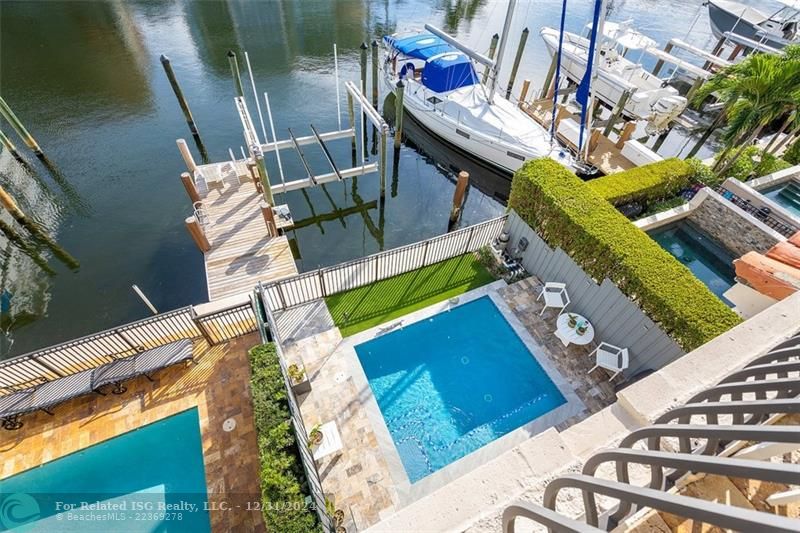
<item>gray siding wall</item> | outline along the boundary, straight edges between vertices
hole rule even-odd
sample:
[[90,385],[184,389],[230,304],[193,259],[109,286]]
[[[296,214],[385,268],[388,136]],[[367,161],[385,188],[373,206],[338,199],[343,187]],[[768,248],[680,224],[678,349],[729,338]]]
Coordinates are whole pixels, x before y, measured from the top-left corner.
[[565,282],[572,303],[566,309],[581,314],[590,320],[595,329],[595,343],[604,342],[629,349],[630,367],[623,373],[628,379],[648,369],[657,370],[686,353],[632,302],[609,279],[604,279],[599,285],[591,278],[561,249],[552,249],[512,210],[509,215],[506,229],[511,234],[509,247],[514,248],[523,236],[530,242],[522,257],[522,264],[528,272],[536,276],[543,282]]

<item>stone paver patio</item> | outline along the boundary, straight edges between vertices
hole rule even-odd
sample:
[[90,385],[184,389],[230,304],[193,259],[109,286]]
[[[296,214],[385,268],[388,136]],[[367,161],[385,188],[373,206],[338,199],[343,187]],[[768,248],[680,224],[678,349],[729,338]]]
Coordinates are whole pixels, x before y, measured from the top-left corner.
[[[382,450],[394,446],[384,427],[370,415],[370,402],[374,404],[371,391],[358,377],[358,372],[354,372],[352,358],[345,354],[361,336],[370,337],[375,333],[364,332],[344,340],[333,324],[326,307],[320,301],[277,317],[284,341],[284,354],[288,361],[305,365],[313,390],[299,399],[304,422],[308,431],[317,424],[335,420],[343,442],[342,452],[316,462],[323,488],[336,507],[345,511],[347,530],[361,530],[377,523],[409,502],[409,495],[399,488],[396,479],[396,461]],[[496,293],[500,296],[542,350],[551,367],[558,371],[585,406],[583,410],[555,425],[556,429],[561,430],[611,404],[615,399],[614,386],[608,382],[608,375],[601,368],[588,375],[593,363],[588,356],[591,348],[574,346],[564,347],[554,334],[556,313],[549,311],[540,318],[541,304],[535,300],[541,285],[537,278],[528,278],[508,286],[500,286]],[[427,308],[428,314],[445,310],[447,301]]]

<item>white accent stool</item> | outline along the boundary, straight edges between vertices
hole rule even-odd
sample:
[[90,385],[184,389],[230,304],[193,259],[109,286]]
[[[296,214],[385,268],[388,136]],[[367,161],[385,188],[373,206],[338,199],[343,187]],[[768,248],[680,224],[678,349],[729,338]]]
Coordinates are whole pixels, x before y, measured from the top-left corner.
[[544,297],[544,306],[539,316],[543,315],[547,308],[555,308],[559,309],[559,316],[570,303],[570,299],[566,289],[566,283],[546,282],[541,292],[537,299],[537,301]]
[[615,377],[629,366],[629,353],[627,348],[622,348],[603,342],[602,342],[589,354],[590,358],[594,354],[596,354],[596,363],[589,372],[590,373],[599,367],[615,372],[608,380],[612,381]]

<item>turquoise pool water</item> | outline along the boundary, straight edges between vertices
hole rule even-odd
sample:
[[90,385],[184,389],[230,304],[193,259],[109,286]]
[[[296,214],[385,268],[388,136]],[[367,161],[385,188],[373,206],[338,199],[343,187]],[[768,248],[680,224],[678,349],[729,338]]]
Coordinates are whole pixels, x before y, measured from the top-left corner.
[[[201,533],[210,531],[208,511],[204,507],[207,497],[198,412],[194,408],[162,420],[0,481],[0,531],[22,524],[17,531],[54,532],[184,532]],[[100,503],[95,509],[80,509],[81,502]]]
[[730,252],[686,220],[648,232],[650,236],[663,248],[680,261],[717,296],[728,305],[733,306],[723,295],[735,282],[735,271],[732,263],[734,258]]
[[800,183],[793,180],[775,187],[760,192],[766,197],[771,199],[783,207],[796,216],[800,217]]
[[413,483],[565,403],[565,399],[491,300],[486,296],[357,346],[356,352],[409,478]]

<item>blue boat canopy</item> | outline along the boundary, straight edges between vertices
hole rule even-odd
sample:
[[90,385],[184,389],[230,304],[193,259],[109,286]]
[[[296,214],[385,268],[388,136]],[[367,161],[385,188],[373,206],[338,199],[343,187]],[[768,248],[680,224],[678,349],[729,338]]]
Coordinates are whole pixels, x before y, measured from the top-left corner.
[[398,40],[389,36],[383,38],[387,43],[405,55],[416,59],[427,60],[435,56],[443,53],[456,51],[456,49],[437,36],[429,33],[425,33],[407,37]]
[[461,53],[455,52],[444,54],[434,57],[427,62],[422,73],[422,82],[424,86],[436,92],[442,93],[468,86],[477,85],[479,80],[472,63],[468,57]]

